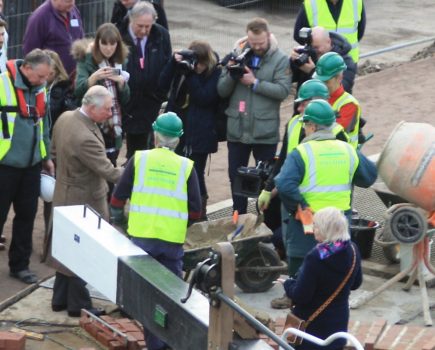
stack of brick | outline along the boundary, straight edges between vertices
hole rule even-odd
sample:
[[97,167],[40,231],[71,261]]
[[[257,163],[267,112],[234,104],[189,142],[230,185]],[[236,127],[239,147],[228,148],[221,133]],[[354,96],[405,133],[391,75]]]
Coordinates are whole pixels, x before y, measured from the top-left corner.
[[7,331],[1,331],[0,334],[0,350],[24,350],[25,348],[25,336],[24,334],[20,334],[14,333]]
[[135,321],[127,318],[116,319],[106,315],[101,317],[102,320],[113,328],[119,332],[114,332],[114,331],[97,320],[88,316],[87,314],[82,314],[79,325],[101,344],[111,350],[141,350],[146,349],[143,330]]

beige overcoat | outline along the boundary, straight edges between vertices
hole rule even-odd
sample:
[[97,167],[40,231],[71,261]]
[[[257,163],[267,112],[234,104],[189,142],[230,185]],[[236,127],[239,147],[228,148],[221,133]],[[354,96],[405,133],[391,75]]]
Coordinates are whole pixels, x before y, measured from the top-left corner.
[[[119,168],[115,168],[107,157],[103,138],[98,126],[78,109],[74,111],[67,111],[61,115],[54,126],[51,147],[51,156],[56,165],[56,183],[53,201],[53,207],[59,206],[87,204],[101,214],[104,219],[108,220],[109,214],[107,199],[108,189],[107,181],[115,184],[123,171]],[[62,273],[71,274],[64,266],[51,257],[51,233],[45,245],[46,262]]]

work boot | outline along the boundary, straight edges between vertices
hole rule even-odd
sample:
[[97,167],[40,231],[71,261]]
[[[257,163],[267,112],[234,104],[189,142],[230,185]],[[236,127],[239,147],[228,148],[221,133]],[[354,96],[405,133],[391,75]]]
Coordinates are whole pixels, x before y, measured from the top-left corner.
[[6,249],[6,248],[5,244],[1,243],[0,244],[0,251],[2,251]]
[[292,306],[292,302],[284,293],[284,296],[279,298],[276,298],[271,301],[271,307],[274,309],[286,309],[291,307]]

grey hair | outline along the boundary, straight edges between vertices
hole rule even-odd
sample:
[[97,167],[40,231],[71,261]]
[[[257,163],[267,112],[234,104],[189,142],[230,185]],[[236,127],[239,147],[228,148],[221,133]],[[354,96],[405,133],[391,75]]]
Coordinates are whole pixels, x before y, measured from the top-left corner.
[[313,218],[313,221],[315,228],[323,238],[324,242],[328,242],[345,241],[350,240],[349,227],[348,221],[344,214],[338,209],[334,207],[326,207],[316,212]]
[[150,2],[146,1],[138,1],[132,8],[129,13],[129,20],[131,21],[143,15],[152,15],[152,16],[155,21],[157,18],[157,13],[154,7]]
[[108,89],[102,86],[96,85],[88,89],[82,99],[82,105],[87,106],[89,106],[102,107],[107,97],[112,97],[112,96]]
[[37,66],[41,64],[45,64],[49,66],[53,65],[52,64],[52,60],[50,56],[45,52],[38,48],[31,51],[24,57],[22,65],[30,66],[33,69]]
[[158,132],[154,132],[156,144],[159,146],[157,147],[166,147],[170,149],[171,150],[175,150],[179,142],[179,138],[177,137],[173,137],[162,135],[162,134]]

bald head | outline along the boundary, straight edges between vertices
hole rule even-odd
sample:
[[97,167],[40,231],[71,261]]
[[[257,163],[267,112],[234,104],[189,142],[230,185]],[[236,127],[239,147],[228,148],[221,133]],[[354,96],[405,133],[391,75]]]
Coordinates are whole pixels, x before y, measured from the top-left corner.
[[331,41],[329,33],[325,28],[318,26],[313,28],[312,29],[312,45],[316,52],[318,58],[327,52],[330,52],[332,48]]

